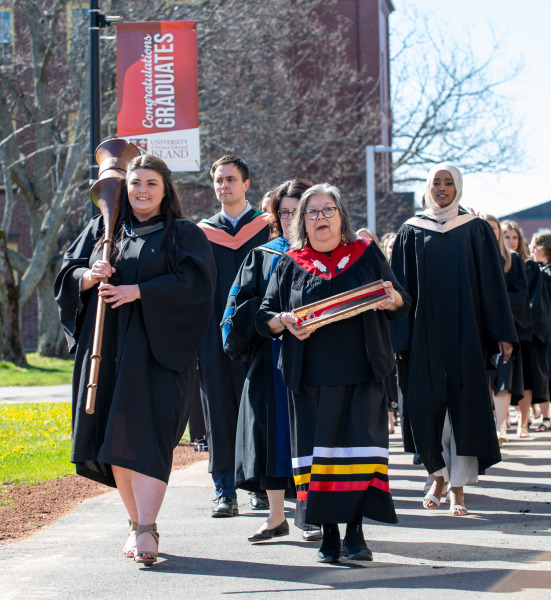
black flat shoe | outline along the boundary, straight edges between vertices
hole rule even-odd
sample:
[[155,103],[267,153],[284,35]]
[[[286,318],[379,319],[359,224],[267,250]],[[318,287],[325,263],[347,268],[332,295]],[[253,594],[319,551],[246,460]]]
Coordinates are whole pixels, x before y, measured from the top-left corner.
[[340,558],[340,551],[338,548],[322,549],[320,548],[317,553],[317,559],[316,557],[317,562],[324,563],[334,563],[339,562]]
[[341,550],[341,556],[350,560],[361,561],[373,561],[372,553],[365,543],[354,546],[348,546],[345,538]]
[[326,563],[334,563],[339,561],[341,553],[341,543],[339,530],[337,524],[322,524],[323,538],[321,546],[317,553],[317,562]]
[[362,515],[356,515],[354,522],[348,523],[342,546],[341,553],[342,556],[355,561],[372,561],[373,559],[372,553],[366,544],[362,527]]
[[274,528],[256,532],[256,533],[249,537],[247,541],[254,542],[269,540],[273,538],[282,536],[289,535],[289,526],[287,520],[284,520],[280,525]]

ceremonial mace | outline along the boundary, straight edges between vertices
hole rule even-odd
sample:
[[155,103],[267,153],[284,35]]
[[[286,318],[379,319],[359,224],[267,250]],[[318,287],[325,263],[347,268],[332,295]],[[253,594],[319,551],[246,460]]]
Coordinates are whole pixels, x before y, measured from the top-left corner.
[[[120,210],[123,188],[128,165],[132,159],[140,155],[139,149],[134,145],[121,138],[112,138],[101,143],[97,148],[95,154],[96,161],[99,166],[99,174],[98,179],[91,188],[91,198],[103,215],[104,229],[102,260],[110,263],[114,229]],[[90,414],[94,413],[102,346],[105,315],[105,300],[98,295],[96,318],[89,379],[86,406],[86,413]],[[100,282],[107,283],[109,278],[105,277]]]

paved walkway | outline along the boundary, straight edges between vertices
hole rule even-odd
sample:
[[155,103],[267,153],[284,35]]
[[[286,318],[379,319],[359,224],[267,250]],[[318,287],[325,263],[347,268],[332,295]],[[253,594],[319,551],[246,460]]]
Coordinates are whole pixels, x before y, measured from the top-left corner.
[[[400,523],[393,526],[365,522],[364,531],[374,555],[374,563],[325,565],[314,562],[318,543],[303,543],[298,530],[291,526],[291,535],[253,546],[245,539],[262,523],[264,514],[249,511],[247,494],[239,492],[240,516],[229,519],[211,519],[212,485],[205,460],[173,473],[158,523],[161,537],[159,562],[151,568],[141,567],[120,555],[126,534],[124,509],[116,491],[85,502],[76,511],[29,540],[0,547],[0,596],[3,600],[40,598],[61,600],[151,598],[200,600],[220,597],[253,600],[286,599],[370,598],[400,600],[463,600],[500,597],[536,600],[551,598],[551,433],[534,434],[532,440],[509,442],[503,451],[504,462],[488,471],[480,485],[467,488],[465,501],[471,513],[468,517],[449,517],[446,504],[431,512],[421,508],[424,471],[402,452],[399,434],[391,436],[391,483]],[[293,504],[287,503],[287,516],[292,520]]]
[[71,385],[57,385],[55,386],[46,386],[24,387],[15,386],[9,387],[0,387],[0,404],[7,403],[42,402],[71,402]]

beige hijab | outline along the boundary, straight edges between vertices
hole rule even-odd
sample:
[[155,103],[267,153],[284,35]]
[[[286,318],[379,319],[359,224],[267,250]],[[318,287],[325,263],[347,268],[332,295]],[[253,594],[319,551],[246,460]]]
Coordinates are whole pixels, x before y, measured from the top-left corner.
[[[426,207],[423,211],[423,214],[441,223],[444,223],[457,216],[459,208],[459,201],[462,196],[462,175],[456,166],[448,162],[443,162],[437,164],[432,167],[428,174],[425,192],[425,203]],[[448,171],[451,175],[454,181],[456,189],[456,194],[451,203],[447,206],[442,208],[432,199],[431,190],[435,174],[441,170]]]

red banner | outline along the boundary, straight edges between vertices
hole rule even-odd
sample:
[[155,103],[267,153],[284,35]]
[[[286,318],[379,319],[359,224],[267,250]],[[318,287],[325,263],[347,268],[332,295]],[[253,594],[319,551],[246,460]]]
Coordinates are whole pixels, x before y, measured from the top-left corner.
[[117,40],[118,136],[126,138],[139,146],[146,152],[163,158],[173,170],[197,170],[199,166],[199,134],[197,44],[196,21],[153,21],[117,24]]

